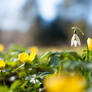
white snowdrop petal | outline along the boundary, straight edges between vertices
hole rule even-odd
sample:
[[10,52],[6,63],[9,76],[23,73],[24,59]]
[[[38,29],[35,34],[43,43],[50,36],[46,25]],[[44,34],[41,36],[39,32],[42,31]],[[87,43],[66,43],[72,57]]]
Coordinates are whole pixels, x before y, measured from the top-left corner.
[[81,44],[79,40],[78,43],[79,47]]
[[79,37],[78,36],[77,40],[79,47],[81,44]]
[[75,33],[72,37],[71,42],[71,46],[73,46],[75,37]]
[[77,47],[78,44],[80,47],[81,43],[80,40],[77,34],[73,34],[71,41],[71,46],[75,45],[73,46]]
[[71,46],[73,46],[73,44],[74,40],[72,38],[71,42]]
[[77,47],[77,41],[75,39],[74,44],[74,46]]
[[79,45],[81,45],[80,39],[79,38],[77,34],[76,33],[76,38],[78,42]]

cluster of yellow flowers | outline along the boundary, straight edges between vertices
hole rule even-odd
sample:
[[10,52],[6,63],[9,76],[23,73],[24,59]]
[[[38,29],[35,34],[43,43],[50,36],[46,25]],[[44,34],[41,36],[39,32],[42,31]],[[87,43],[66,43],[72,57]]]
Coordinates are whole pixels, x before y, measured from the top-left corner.
[[[30,61],[31,62],[34,60],[37,53],[38,49],[37,47],[32,47],[30,50],[31,55],[30,53],[30,55],[27,53],[26,52],[20,53],[18,57],[20,61],[25,63],[26,62]],[[0,59],[0,69],[4,69],[6,64],[4,60]],[[0,45],[0,51],[1,53],[4,49],[4,47],[1,43]]]
[[71,74],[65,75],[63,75],[59,73],[60,74],[54,74],[46,77],[44,81],[44,86],[46,90],[46,92],[84,92],[86,83],[85,82],[84,78],[80,75],[76,74],[70,75]]
[[18,57],[21,62],[25,63],[26,62],[30,62],[28,61],[32,62],[34,60],[37,53],[38,49],[37,47],[32,47],[30,50],[30,54],[29,54],[26,52],[20,53]]

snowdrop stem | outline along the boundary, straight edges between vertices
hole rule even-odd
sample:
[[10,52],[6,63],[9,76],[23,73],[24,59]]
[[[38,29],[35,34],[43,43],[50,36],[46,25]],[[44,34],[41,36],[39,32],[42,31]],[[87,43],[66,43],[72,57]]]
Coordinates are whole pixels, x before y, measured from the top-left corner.
[[75,35],[78,30],[83,36],[84,34],[81,30],[81,29],[76,26],[77,27],[72,27],[73,32],[74,30]]
[[74,30],[74,34],[76,34],[76,30]]

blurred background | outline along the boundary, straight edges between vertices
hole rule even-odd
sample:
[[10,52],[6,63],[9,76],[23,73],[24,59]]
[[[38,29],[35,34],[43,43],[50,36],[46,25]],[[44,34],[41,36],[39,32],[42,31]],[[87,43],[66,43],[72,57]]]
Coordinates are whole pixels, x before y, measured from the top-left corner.
[[26,46],[34,45],[41,46],[55,46],[68,45],[68,43],[70,47],[70,43],[71,39],[73,33],[71,29],[72,26],[78,26],[85,34],[83,38],[80,33],[78,34],[80,37],[82,42],[85,44],[84,40],[88,38],[86,37],[92,37],[92,0],[0,0],[0,43],[2,43],[7,46],[8,45],[13,43],[14,44],[20,44]]

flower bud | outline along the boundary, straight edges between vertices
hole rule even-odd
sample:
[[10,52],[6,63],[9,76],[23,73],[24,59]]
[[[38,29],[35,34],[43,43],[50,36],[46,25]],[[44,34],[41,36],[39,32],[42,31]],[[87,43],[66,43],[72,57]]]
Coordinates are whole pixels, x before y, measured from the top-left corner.
[[88,49],[91,50],[92,50],[92,38],[88,38],[87,41]]

